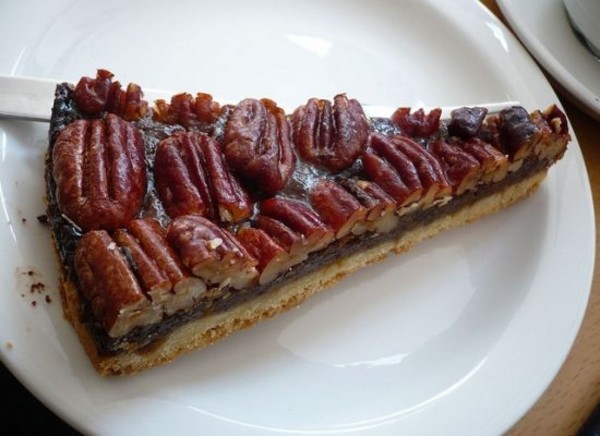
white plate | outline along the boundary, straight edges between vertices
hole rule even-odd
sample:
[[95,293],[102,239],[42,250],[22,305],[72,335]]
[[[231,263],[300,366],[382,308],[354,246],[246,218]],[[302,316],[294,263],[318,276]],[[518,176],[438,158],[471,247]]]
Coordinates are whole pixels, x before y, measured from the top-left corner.
[[497,3],[513,29],[524,44],[536,59],[566,90],[590,115],[600,120],[600,62],[578,39],[571,27],[562,0],[498,0]]
[[[70,424],[87,433],[134,434],[189,434],[190,430],[211,434],[331,433],[382,434],[500,434],[525,413],[552,380],[568,352],[580,324],[589,294],[594,254],[593,212],[587,175],[576,139],[535,196],[497,215],[423,243],[405,256],[393,257],[358,274],[299,308],[202,352],[183,357],[171,365],[128,378],[100,378],[91,367],[71,328],[61,316],[49,232],[34,219],[44,212],[42,171],[47,125],[4,120],[0,125],[0,275],[4,288],[0,296],[0,346],[2,360],[33,393]],[[446,1],[235,1],[221,2],[77,2],[13,2],[4,5],[0,20],[0,72],[75,80],[101,66],[113,70],[122,82],[135,81],[145,87],[208,92],[235,100],[245,96],[269,96],[289,107],[311,96],[327,97],[345,91],[364,102],[391,105],[454,105],[462,102],[518,100],[532,110],[559,101],[531,59],[506,29],[477,2],[464,0],[448,9]],[[32,278],[50,288],[42,294],[29,293]]]

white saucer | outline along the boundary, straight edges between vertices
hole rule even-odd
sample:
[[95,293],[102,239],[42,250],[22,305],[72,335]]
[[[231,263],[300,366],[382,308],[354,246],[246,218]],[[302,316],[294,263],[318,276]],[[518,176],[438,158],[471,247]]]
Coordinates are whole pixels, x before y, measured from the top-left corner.
[[600,62],[578,39],[571,27],[562,0],[498,0],[497,3],[514,31],[526,47],[536,59],[587,113],[600,121]]

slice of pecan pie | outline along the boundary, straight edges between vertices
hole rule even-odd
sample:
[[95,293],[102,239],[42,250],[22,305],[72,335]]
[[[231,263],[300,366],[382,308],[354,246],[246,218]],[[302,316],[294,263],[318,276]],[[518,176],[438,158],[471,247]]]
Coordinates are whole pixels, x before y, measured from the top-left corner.
[[289,115],[272,100],[244,99],[236,105],[220,105],[207,94],[179,94],[149,106],[135,83],[123,89],[107,70],[99,70],[95,78],[83,77],[76,86],[64,83],[57,86],[52,116],[46,174],[49,221],[61,266],[64,313],[76,330],[95,368],[102,374],[129,374],[171,361],[183,353],[210,345],[239,329],[246,328],[298,304],[347,275],[393,252],[402,252],[423,239],[497,211],[534,192],[552,164],[562,157],[570,138],[566,118],[557,106],[528,113],[523,107],[510,107],[490,116],[484,108],[463,108],[453,111],[449,120],[440,120],[441,111],[399,109],[389,118],[367,118],[359,102],[342,94],[328,100],[312,98]]

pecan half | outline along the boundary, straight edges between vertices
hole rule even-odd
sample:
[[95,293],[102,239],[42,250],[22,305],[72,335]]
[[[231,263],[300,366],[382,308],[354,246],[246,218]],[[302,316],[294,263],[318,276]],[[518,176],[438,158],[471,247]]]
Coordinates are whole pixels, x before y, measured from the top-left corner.
[[288,254],[299,262],[303,261],[307,258],[306,242],[303,236],[290,228],[282,222],[276,219],[262,215],[258,215],[256,226],[262,230],[287,252]]
[[451,144],[450,142],[441,139],[434,141],[431,145],[431,149],[435,156],[439,158],[444,167],[446,176],[452,187],[454,194],[459,195],[467,191],[475,188],[481,178],[482,172],[479,161],[468,153],[462,150],[459,146]]
[[156,190],[168,215],[174,217],[190,214],[197,214],[227,222],[234,222],[242,220],[250,216],[252,204],[248,195],[226,165],[218,144],[213,138],[198,132],[178,132],[159,143],[154,164]]
[[[339,178],[338,183],[342,186],[356,198],[367,211],[366,218],[366,222],[362,223],[364,226],[364,231],[369,230],[380,233],[389,231],[396,227],[398,220],[396,213],[397,205],[393,198],[389,195],[377,184],[366,180],[356,180],[344,178]],[[361,233],[360,227],[353,229],[353,233]],[[359,222],[357,226],[362,225]]]
[[252,99],[245,99],[240,102],[232,112],[225,127],[223,139],[223,150],[228,164],[246,181],[252,184],[252,188],[259,190],[268,195],[272,195],[284,188],[292,176],[296,162],[296,157],[292,149],[288,122],[283,110],[277,106],[275,102],[267,99],[258,100]]
[[391,115],[391,121],[400,127],[400,128],[405,135],[424,137],[432,135],[438,131],[440,124],[441,109],[437,108],[432,110],[427,114],[421,108],[412,113],[410,108],[402,107],[404,108],[399,108]]
[[498,115],[498,120],[499,140],[502,147],[502,151],[509,155],[512,161],[520,161],[526,157],[530,152],[533,145],[532,140],[539,129],[532,121],[528,112],[522,106],[514,106],[502,110]]
[[237,289],[243,289],[252,284],[258,276],[256,268],[258,261],[252,257],[232,234],[203,217],[195,215],[188,215],[177,218],[170,223],[167,232],[167,239],[179,254],[182,261],[194,274],[208,283],[215,284],[221,287],[230,286]]
[[197,93],[195,97],[187,93],[180,93],[171,97],[170,104],[162,99],[156,100],[153,115],[153,120],[169,124],[179,124],[187,128],[191,126],[198,128],[208,133],[212,132],[212,126],[216,121],[220,112],[220,107],[219,103],[215,102],[210,94],[202,93]]
[[159,321],[162,314],[158,307],[153,306],[142,290],[127,262],[117,245],[105,230],[87,232],[79,241],[75,251],[74,264],[81,290],[97,320],[111,337],[119,337],[126,334],[136,327],[153,323]]
[[123,91],[118,81],[112,82],[114,75],[110,72],[103,69],[98,69],[96,78],[86,77],[82,77],[75,88],[74,95],[74,99],[77,106],[83,113],[90,115],[98,115],[105,111],[119,115],[129,121],[134,121],[142,118],[149,112],[148,104],[143,98],[143,93],[141,89],[138,85],[131,83],[127,86],[127,90]]
[[113,114],[109,114],[104,120],[79,120],[72,123],[60,133],[52,150],[52,172],[57,188],[57,202],[61,211],[83,230],[100,229],[114,229],[124,226],[136,216],[142,205],[147,184],[144,151],[141,134],[137,128]]
[[507,174],[509,166],[509,162],[508,157],[490,144],[478,138],[475,137],[460,143],[461,147],[479,161],[483,173],[480,180],[484,183],[495,182],[502,180]]
[[356,99],[348,99],[344,94],[334,97],[333,105],[329,100],[310,99],[305,105],[298,108],[292,115],[292,122],[293,138],[296,148],[303,159],[317,165],[325,167],[334,172],[338,172],[352,165],[365,148],[368,139],[369,127],[366,117],[360,104]]
[[366,217],[368,210],[362,206],[358,199],[337,183],[331,180],[323,179],[316,183],[310,193],[310,201],[313,207],[326,224],[327,224],[335,231],[335,237],[339,239],[354,231],[357,227]]
[[[167,314],[171,314],[179,310],[191,307],[196,299],[206,290],[205,284],[198,278],[191,275],[183,265],[174,250],[169,246],[166,236],[166,230],[162,228],[158,222],[152,219],[138,219],[130,222],[126,230],[120,229],[114,234],[115,239],[126,253],[131,256],[131,266],[136,273],[153,302],[163,306]],[[152,283],[157,283],[160,287],[155,287]]]
[[451,113],[451,120],[448,126],[448,133],[465,139],[473,137],[478,133],[488,112],[487,108],[477,107],[463,107],[453,110]]
[[442,167],[438,159],[427,150],[412,139],[403,135],[397,135],[390,139],[396,148],[405,154],[414,164],[424,189],[423,199],[419,202],[425,207],[431,205],[435,199],[443,198],[451,194],[452,190],[450,184],[446,178]]
[[280,221],[287,227],[302,237],[303,251],[308,252],[318,250],[328,245],[334,238],[334,231],[307,205],[299,201],[286,198],[274,197],[263,201],[260,206],[260,211],[261,215]]
[[265,284],[270,282],[282,273],[298,262],[299,259],[292,256],[270,236],[264,231],[258,228],[248,227],[242,227],[236,235],[237,239],[258,262],[257,268],[260,271],[259,284]]

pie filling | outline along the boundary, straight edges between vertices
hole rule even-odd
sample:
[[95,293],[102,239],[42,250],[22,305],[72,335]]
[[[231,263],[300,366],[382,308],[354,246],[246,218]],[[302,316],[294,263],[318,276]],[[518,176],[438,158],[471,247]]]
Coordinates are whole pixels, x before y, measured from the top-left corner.
[[[449,120],[439,120],[439,113],[398,109],[390,119],[366,118],[358,102],[339,95],[331,102],[313,99],[288,116],[270,100],[244,100],[236,106],[219,106],[206,94],[174,96],[170,104],[159,100],[151,110],[141,98],[141,90],[132,84],[124,92],[108,73],[100,70],[96,79],[84,78],[77,86],[58,84],[50,128],[50,144],[46,165],[48,216],[66,281],[73,283],[81,295],[81,317],[95,341],[98,353],[107,356],[145,348],[186,323],[237,306],[351,254],[385,242],[458,211],[547,169],[563,155],[569,138],[565,116],[556,106],[530,113],[516,106],[489,116],[483,108],[458,109]],[[123,283],[131,283],[138,293],[115,293]],[[140,142],[140,155],[128,146]]]

